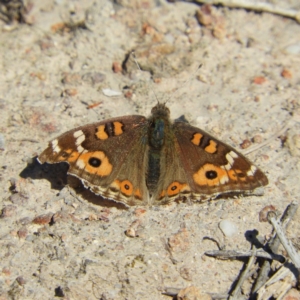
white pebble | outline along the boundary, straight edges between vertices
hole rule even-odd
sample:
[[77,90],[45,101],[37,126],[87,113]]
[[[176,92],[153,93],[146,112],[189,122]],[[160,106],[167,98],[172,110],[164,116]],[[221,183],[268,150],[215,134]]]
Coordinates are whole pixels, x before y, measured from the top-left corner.
[[106,96],[111,97],[118,96],[122,95],[122,92],[113,90],[111,89],[102,89],[103,94]]
[[286,52],[290,54],[300,54],[300,43],[296,43],[296,44],[291,45],[285,48]]
[[236,225],[232,222],[228,220],[224,219],[226,220],[222,220],[219,224],[219,227],[223,233],[226,237],[230,237],[234,235],[237,231]]

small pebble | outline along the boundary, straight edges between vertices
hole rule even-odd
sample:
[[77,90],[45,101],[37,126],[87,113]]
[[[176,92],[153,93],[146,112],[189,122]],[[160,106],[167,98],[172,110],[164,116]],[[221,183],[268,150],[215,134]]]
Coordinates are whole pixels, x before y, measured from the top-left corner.
[[26,281],[22,276],[18,276],[16,279],[16,280],[19,284],[20,285],[25,285]]
[[21,227],[23,228],[19,229],[17,233],[19,238],[25,239],[27,237],[28,233],[28,231],[26,227]]
[[4,218],[10,217],[14,215],[17,209],[17,207],[12,205],[9,205],[5,206],[2,210],[2,212],[1,217]]
[[137,216],[138,217],[143,215],[148,211],[145,209],[141,208],[137,208],[137,210],[136,208],[134,212],[135,216]]
[[122,92],[113,90],[111,89],[102,89],[103,94],[106,96],[110,97],[121,96],[122,94]]
[[256,135],[252,138],[252,141],[255,143],[262,143],[262,136],[258,134]]
[[276,209],[275,206],[271,205],[267,205],[269,206],[265,206],[259,213],[259,221],[262,222],[267,222],[268,220],[268,214],[270,211],[274,211],[275,213]]
[[113,62],[112,68],[114,73],[121,73],[122,71],[122,65],[118,62]]
[[81,80],[81,78],[79,74],[77,73],[67,73],[67,72],[63,74],[62,83],[67,84],[79,84]]
[[78,91],[76,88],[69,88],[64,90],[64,94],[68,96],[73,96],[77,95]]
[[219,227],[220,229],[226,237],[230,237],[237,233],[237,230],[236,225],[232,222],[228,220],[223,220],[219,223]]
[[300,43],[296,43],[296,44],[291,45],[285,48],[286,52],[290,54],[300,54]]
[[53,213],[49,213],[47,214],[43,214],[38,216],[34,218],[32,222],[35,224],[38,224],[43,225],[48,224],[50,223],[53,216]]
[[3,134],[0,134],[0,150],[4,150],[5,148],[5,139]]
[[254,83],[258,85],[260,85],[266,82],[268,80],[264,77],[262,76],[258,76],[253,79],[253,83]]
[[4,267],[2,270],[2,273],[7,276],[10,276],[11,274],[11,272],[9,268]]
[[249,139],[247,139],[243,140],[243,141],[240,145],[241,148],[244,149],[249,148],[247,147],[251,146],[252,143],[251,142]]
[[284,78],[288,79],[292,78],[292,74],[290,70],[286,69],[283,69],[281,73],[281,76]]
[[131,228],[128,228],[125,232],[126,236],[131,237],[136,237],[136,233],[135,229]]

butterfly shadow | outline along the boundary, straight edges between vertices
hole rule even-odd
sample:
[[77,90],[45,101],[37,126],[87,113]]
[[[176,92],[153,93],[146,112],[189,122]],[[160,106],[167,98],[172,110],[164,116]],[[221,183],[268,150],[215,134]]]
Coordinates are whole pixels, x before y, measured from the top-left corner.
[[60,191],[67,185],[75,191],[77,196],[91,203],[99,206],[108,208],[113,207],[120,209],[129,209],[125,205],[104,198],[99,195],[96,195],[89,190],[85,188],[79,179],[71,175],[67,174],[69,168],[68,164],[63,162],[55,164],[49,164],[45,163],[41,165],[35,156],[29,164],[23,169],[19,175],[20,177],[25,179],[30,178],[34,180],[37,179],[45,179],[51,183],[51,189],[55,190]]

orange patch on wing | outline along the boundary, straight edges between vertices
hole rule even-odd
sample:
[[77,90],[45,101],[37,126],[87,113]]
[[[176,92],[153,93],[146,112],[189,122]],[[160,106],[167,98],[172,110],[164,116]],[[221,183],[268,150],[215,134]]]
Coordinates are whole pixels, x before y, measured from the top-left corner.
[[108,138],[108,134],[105,131],[105,125],[101,125],[97,127],[96,137],[101,140],[106,140]]
[[128,180],[122,180],[124,181],[116,180],[114,182],[118,187],[122,194],[126,195],[127,196],[131,196],[133,193],[133,187],[132,183]]
[[[112,166],[109,161],[108,157],[106,156],[104,152],[100,151],[96,151],[94,152],[89,152],[80,154],[78,158],[76,163],[79,167],[84,166],[84,170],[92,174],[95,174],[99,176],[108,176],[112,171]],[[92,158],[100,161],[99,162],[99,166],[95,167],[90,164],[89,161]]]
[[190,189],[188,185],[186,184],[182,184],[178,182],[174,181],[168,186],[167,190],[163,190],[160,195],[159,198],[160,199],[165,197],[166,195],[170,197],[177,195],[181,192],[184,191],[189,191]]
[[204,151],[205,150],[207,152],[212,154],[216,152],[217,150],[217,143],[215,141],[211,140],[209,141],[209,145],[205,147]]
[[134,193],[134,196],[139,199],[142,200],[142,196],[140,190],[141,189],[137,189]]
[[173,196],[177,194],[181,191],[185,189],[188,185],[186,184],[182,184],[178,182],[174,182],[170,184],[167,190],[167,191],[168,196]]
[[123,124],[120,122],[115,122],[113,123],[114,125],[114,134],[117,136],[123,134]]
[[166,193],[166,192],[164,189],[159,196],[159,199],[161,199],[165,197]]
[[70,154],[71,154],[67,159],[68,162],[75,162],[78,158],[80,154],[80,153],[73,151],[72,153],[72,150],[66,150],[65,152],[69,153]]
[[121,182],[121,189],[120,189],[122,193],[128,196],[132,195],[133,193],[133,187],[132,183],[128,180],[125,180]]
[[228,171],[228,174],[231,180],[236,181],[246,181],[246,178],[245,173],[240,170],[236,169],[232,169]]
[[68,160],[67,161],[69,160],[69,156],[72,151],[71,149],[66,149],[68,150],[64,150],[57,158],[58,161],[64,161]]
[[66,161],[71,163],[72,162],[77,161],[75,160],[79,157],[79,153],[74,151],[71,149],[66,149],[68,150],[63,150],[61,153],[57,158],[58,161]]
[[[228,182],[229,178],[228,179],[227,171],[217,166],[208,163],[203,166],[195,173],[194,172],[193,178],[196,183],[201,186],[217,186],[224,183]],[[211,179],[207,177],[207,173],[211,171],[216,173],[216,177]]]
[[128,180],[122,180],[124,181],[116,180],[115,180],[112,185],[113,187],[117,189],[124,195],[128,197],[134,195],[135,199],[143,200],[142,199],[142,195],[139,189],[134,190],[133,184]]
[[200,144],[201,138],[202,140],[203,135],[199,133],[195,133],[193,136],[193,139],[191,141],[194,145],[199,146]]

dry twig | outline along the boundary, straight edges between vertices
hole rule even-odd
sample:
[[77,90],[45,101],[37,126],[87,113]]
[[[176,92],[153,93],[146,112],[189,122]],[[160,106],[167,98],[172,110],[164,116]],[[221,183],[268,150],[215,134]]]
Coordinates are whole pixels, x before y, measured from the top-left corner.
[[268,214],[268,219],[273,226],[276,233],[272,239],[265,245],[264,249],[260,249],[253,251],[208,251],[204,254],[225,259],[230,259],[240,257],[250,257],[250,258],[246,267],[239,278],[237,284],[229,297],[230,300],[237,299],[241,299],[241,288],[246,279],[250,277],[252,273],[250,271],[257,257],[266,259],[262,267],[259,272],[259,275],[251,292],[251,296],[256,296],[261,300],[268,287],[271,288],[271,296],[274,295],[273,287],[272,285],[280,280],[284,281],[276,291],[277,294],[282,296],[292,287],[295,276],[291,271],[287,263],[269,279],[271,268],[271,260],[276,260],[282,263],[286,260],[284,257],[273,252],[277,252],[280,242],[282,243],[294,264],[300,273],[300,257],[292,245],[287,239],[284,234],[284,230],[295,214],[298,207],[297,202],[292,202],[286,209],[281,218],[279,223],[274,212],[270,211]]
[[[258,291],[266,282],[268,279],[271,267],[271,263],[269,260],[265,260],[260,270],[256,281],[253,290],[254,293]],[[281,224],[285,230],[288,226],[289,222],[291,221],[295,214],[297,210],[298,206],[298,204],[294,202],[292,202],[286,209],[281,218]],[[270,252],[275,253],[277,252],[280,244],[280,240],[276,234],[267,244],[265,248],[270,250]]]
[[260,250],[239,251],[231,250],[218,250],[206,251],[205,254],[209,256],[212,256],[217,257],[221,259],[234,259],[240,257],[250,257],[254,255],[257,257],[274,260],[276,260],[282,263],[285,262],[285,258],[281,255],[279,255],[272,253],[267,252],[262,249],[258,249]]
[[[296,280],[295,276],[291,270],[291,264],[289,263],[285,263],[287,264],[281,266],[271,278],[265,282],[263,286],[258,290],[256,294],[256,298],[257,300],[261,300],[269,298],[268,296],[270,296],[270,291],[272,291],[271,294],[276,293],[276,299],[282,299],[282,298],[293,286],[295,280]],[[276,283],[277,283],[280,282],[279,286],[276,287]]]
[[277,235],[280,240],[281,243],[287,252],[292,261],[295,265],[298,270],[300,270],[300,257],[296,250],[292,244],[286,237],[284,233],[284,231],[282,227],[278,221],[274,212],[269,212],[268,217],[269,222],[271,223],[275,230]]
[[286,17],[294,19],[299,23],[300,23],[300,11],[297,11],[293,9],[286,9],[275,5],[270,3],[257,2],[245,0],[196,0],[196,2],[206,4],[216,5],[220,5],[232,8],[240,8],[261,12],[266,12]]
[[286,123],[278,132],[266,140],[259,144],[254,145],[243,151],[241,152],[245,155],[246,155],[259,149],[260,149],[274,141],[275,139],[285,133],[292,125],[292,123],[293,119],[292,119]]
[[[166,287],[165,286],[164,291],[162,294],[172,297],[176,297],[178,293],[179,293],[181,289],[180,288]],[[228,299],[229,295],[227,294],[207,293],[215,300],[220,299]]]
[[241,289],[243,284],[248,277],[249,277],[250,271],[252,267],[256,261],[256,254],[254,249],[252,256],[251,256],[245,269],[242,273],[236,285],[229,298],[229,300],[236,300],[241,299]]

